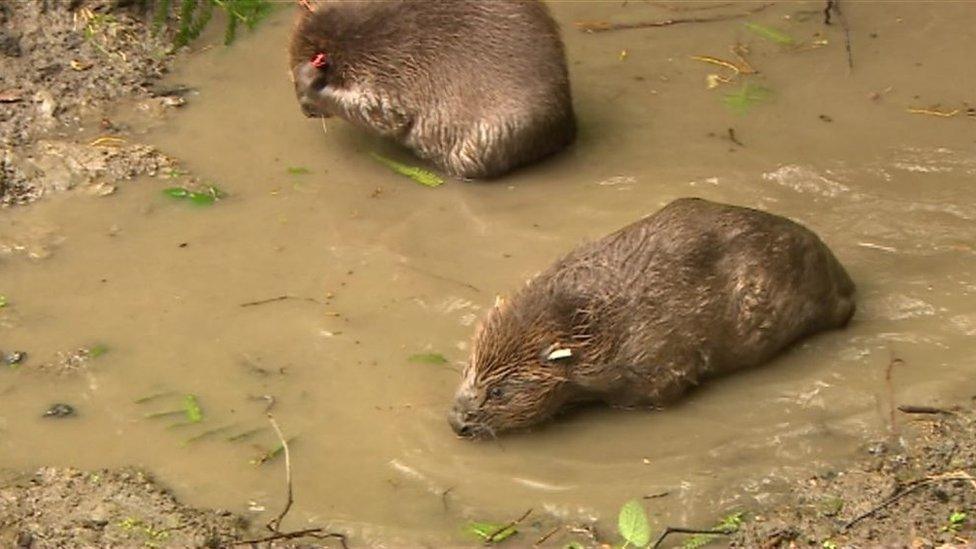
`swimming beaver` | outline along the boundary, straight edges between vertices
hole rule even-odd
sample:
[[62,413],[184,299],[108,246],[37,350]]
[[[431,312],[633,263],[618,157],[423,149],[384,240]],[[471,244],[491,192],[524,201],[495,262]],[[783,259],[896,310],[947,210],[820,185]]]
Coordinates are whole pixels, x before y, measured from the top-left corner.
[[307,116],[337,116],[399,142],[453,175],[471,178],[491,178],[560,150],[573,141],[576,130],[564,52],[556,23],[539,0],[486,0],[349,2],[342,0],[324,0],[312,12],[302,7],[290,46],[290,64],[300,105]]
[[785,218],[756,210],[695,199],[678,199],[661,210],[598,241],[580,247],[531,280],[509,300],[495,305],[480,326],[448,421],[457,434],[467,437],[483,437],[540,423],[571,402],[598,401],[621,407],[665,405],[707,377],[761,364],[803,336],[845,325],[854,312],[854,284],[831,252],[813,232]]

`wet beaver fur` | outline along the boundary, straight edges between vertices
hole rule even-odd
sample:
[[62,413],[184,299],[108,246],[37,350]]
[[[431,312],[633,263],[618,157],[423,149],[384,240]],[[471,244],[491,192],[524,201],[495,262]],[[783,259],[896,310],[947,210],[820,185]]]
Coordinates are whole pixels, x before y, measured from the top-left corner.
[[290,65],[299,102],[308,117],[336,115],[372,132],[394,139],[453,175],[470,178],[492,178],[558,151],[574,141],[576,129],[564,52],[557,25],[539,0],[385,0],[369,2],[326,0],[318,2],[313,13],[302,7],[290,44]]
[[679,199],[645,218],[595,242],[580,247],[531,280],[509,300],[495,305],[478,328],[449,421],[456,434],[466,437],[485,437],[543,422],[569,404],[594,400],[621,407],[666,405],[708,377],[758,365],[804,336],[845,325],[854,312],[854,283],[823,242],[813,232],[785,218],[756,210],[695,199]]

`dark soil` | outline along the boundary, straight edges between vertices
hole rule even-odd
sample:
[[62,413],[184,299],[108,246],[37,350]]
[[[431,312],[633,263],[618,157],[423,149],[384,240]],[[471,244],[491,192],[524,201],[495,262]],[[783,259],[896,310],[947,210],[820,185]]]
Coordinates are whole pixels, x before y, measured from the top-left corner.
[[178,104],[170,97],[154,97],[151,89],[173,59],[169,52],[170,37],[153,34],[140,13],[116,7],[117,0],[91,0],[72,2],[58,0],[0,1],[0,149],[0,205],[29,203],[43,195],[109,179],[116,181],[145,173],[152,174],[172,162],[146,145],[132,145],[124,139],[76,142],[80,127],[93,126],[103,134],[117,136],[124,132],[103,116],[107,107],[120,99],[154,101],[161,105]]
[[43,468],[30,477],[18,480],[0,489],[0,547],[62,548],[79,547],[219,547],[227,540],[242,539],[247,530],[247,522],[230,512],[192,509],[181,504],[145,474],[134,470],[108,470],[85,472],[67,468]]
[[733,539],[733,547],[905,547],[920,548],[943,547],[976,547],[976,410],[971,406],[942,413],[898,413],[900,435],[865,445],[865,458],[856,466],[842,470],[828,471],[795,484],[778,508],[766,510],[743,526]]

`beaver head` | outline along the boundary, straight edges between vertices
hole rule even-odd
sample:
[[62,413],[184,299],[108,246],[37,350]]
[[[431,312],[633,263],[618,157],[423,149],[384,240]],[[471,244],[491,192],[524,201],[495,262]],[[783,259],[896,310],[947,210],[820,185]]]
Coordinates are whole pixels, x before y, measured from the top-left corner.
[[313,10],[298,8],[298,14],[289,49],[289,63],[297,96],[304,114],[310,117],[332,116],[320,98],[325,87],[340,88],[347,79],[350,68],[361,55],[350,43],[345,36],[358,22],[373,15],[377,6],[368,2],[357,9],[342,9],[333,4],[322,4]]
[[479,438],[492,437],[502,431],[524,428],[541,422],[552,416],[567,403],[578,398],[581,389],[573,382],[571,369],[586,361],[587,341],[572,325],[573,313],[553,304],[546,296],[523,295],[515,296],[513,306],[498,302],[481,324],[475,336],[472,351],[448,419],[453,430],[462,437]]

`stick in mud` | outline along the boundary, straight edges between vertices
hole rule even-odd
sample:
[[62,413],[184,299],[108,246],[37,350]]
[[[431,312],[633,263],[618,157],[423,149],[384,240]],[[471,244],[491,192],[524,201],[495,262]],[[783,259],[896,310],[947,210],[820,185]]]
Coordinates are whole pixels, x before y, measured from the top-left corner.
[[485,537],[485,544],[489,545],[495,542],[495,538],[504,532],[514,527],[520,523],[532,513],[533,509],[530,508],[521,516],[517,519],[496,530],[489,535]]
[[577,28],[582,31],[592,33],[622,30],[663,27],[688,23],[700,23],[724,21],[745,17],[752,14],[757,13],[769,7],[773,3],[765,3],[741,13],[730,14],[707,17],[701,17],[678,19],[668,19],[656,21],[650,21],[631,23],[587,22],[583,21],[574,23]]
[[252,545],[271,541],[307,537],[321,539],[336,538],[343,549],[348,548],[345,534],[330,532],[323,532],[323,528],[319,527],[312,528],[289,532],[281,532],[279,528],[282,521],[289,511],[293,503],[293,491],[289,445],[276,421],[271,413],[267,413],[267,417],[282,446],[285,460],[287,501],[281,512],[265,526],[273,534],[262,538],[234,541],[232,546],[245,545]]
[[951,481],[968,481],[976,490],[976,479],[964,471],[954,471],[931,476],[910,483],[907,487],[861,514],[848,521],[841,529],[841,533],[847,532],[850,528],[863,520],[872,516],[881,510],[891,505],[921,487],[933,483]]
[[955,415],[954,411],[942,408],[930,406],[906,405],[900,405],[896,407],[900,412],[910,414],[932,414]]
[[673,533],[692,534],[698,534],[722,536],[728,536],[732,533],[727,530],[702,529],[698,529],[679,527],[675,527],[667,526],[651,547],[653,549],[657,549],[663,542],[667,536]]
[[898,433],[897,424],[897,420],[895,412],[893,380],[893,370],[896,365],[905,365],[904,360],[896,357],[892,351],[890,360],[885,372],[885,384],[887,395],[888,407],[890,426],[890,430],[892,434]]
[[849,69],[851,72],[854,67],[851,42],[850,31],[846,18],[841,10],[839,0],[827,0],[824,10],[824,25],[832,25],[831,12],[835,13],[839,19],[845,38],[845,47]]
[[316,303],[320,303],[319,301],[313,298],[287,295],[282,295],[274,297],[240,304],[241,307],[250,307],[280,301],[292,299],[293,300],[302,300]]
[[561,526],[554,527],[535,541],[533,544],[533,548],[539,547],[541,545],[559,531],[563,527]]
[[273,532],[278,533],[281,522],[289,511],[293,503],[293,494],[291,468],[289,445],[276,421],[271,413],[267,413],[267,417],[277,436],[283,448],[285,461],[287,501],[283,509],[276,518],[272,519],[267,525],[267,528]]

